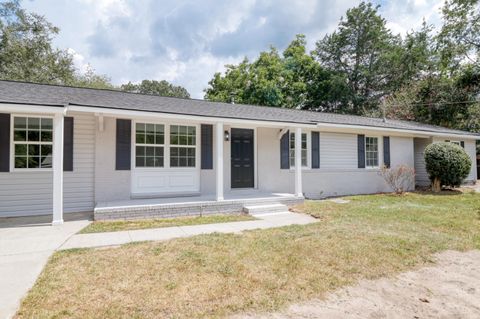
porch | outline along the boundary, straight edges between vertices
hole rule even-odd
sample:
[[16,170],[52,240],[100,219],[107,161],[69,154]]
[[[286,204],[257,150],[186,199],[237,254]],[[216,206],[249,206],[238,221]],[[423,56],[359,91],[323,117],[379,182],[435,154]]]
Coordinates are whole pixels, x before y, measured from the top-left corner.
[[94,220],[160,218],[184,216],[197,216],[211,214],[219,214],[238,213],[243,211],[249,207],[264,207],[263,211],[271,209],[281,209],[286,210],[291,206],[298,204],[303,203],[304,197],[298,197],[293,194],[283,193],[270,193],[251,190],[242,190],[225,193],[223,201],[218,201],[215,195],[203,195],[187,197],[172,197],[141,199],[133,199],[98,203],[94,210]]

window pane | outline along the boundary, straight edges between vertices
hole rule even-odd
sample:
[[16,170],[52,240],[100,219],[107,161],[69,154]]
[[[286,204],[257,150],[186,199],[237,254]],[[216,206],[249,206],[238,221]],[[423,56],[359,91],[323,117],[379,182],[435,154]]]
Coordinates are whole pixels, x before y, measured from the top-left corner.
[[162,134],[157,133],[155,137],[155,144],[164,144],[164,135]]
[[28,118],[28,129],[31,130],[39,130],[40,128],[40,119],[38,118]]
[[15,117],[14,120],[14,128],[17,129],[26,129],[26,118],[24,117]]
[[148,156],[154,156],[155,154],[155,148],[153,147],[146,147],[145,151],[145,155]]
[[36,142],[40,141],[40,136],[39,131],[30,131],[29,129],[28,134],[28,141]]
[[52,119],[48,118],[42,118],[41,121],[41,129],[44,130],[52,130],[53,128],[53,123]]
[[136,159],[136,167],[144,167],[145,165],[145,157],[139,156],[137,156]]
[[164,155],[164,151],[163,147],[156,147],[155,150],[155,156],[158,157],[163,157]]
[[149,167],[155,167],[155,158],[153,157],[146,157],[146,165],[144,166]]
[[145,147],[141,146],[136,146],[136,156],[144,156],[145,154]]
[[30,144],[29,146],[28,144],[28,155],[31,156],[40,156],[40,145],[34,145]]
[[52,145],[42,145],[41,148],[41,154],[42,158],[46,156],[51,156],[52,154]]
[[139,144],[145,144],[145,134],[143,133],[138,133],[137,131],[136,136],[136,143]]
[[28,168],[39,168],[40,166],[40,157],[36,156],[29,156],[28,159]]
[[42,131],[41,134],[41,141],[44,142],[52,142],[53,138],[52,140],[52,131]]
[[137,123],[136,126],[136,132],[139,133],[145,133],[145,124],[143,123]]
[[42,154],[41,161],[41,168],[52,168],[52,156],[43,156]]
[[155,135],[152,133],[147,132],[145,141],[146,144],[155,144]]
[[16,156],[15,159],[15,168],[27,168],[27,157],[20,157]]
[[27,154],[27,145],[23,144],[16,144],[15,147],[15,156],[26,156]]
[[170,143],[173,145],[177,145],[180,143],[178,142],[179,140],[177,135],[171,135],[170,139]]
[[27,140],[26,136],[27,138],[27,132],[25,131],[19,131],[15,130],[14,133],[14,141],[25,141]]
[[154,134],[155,132],[155,125],[153,124],[146,124],[146,133],[149,134]]

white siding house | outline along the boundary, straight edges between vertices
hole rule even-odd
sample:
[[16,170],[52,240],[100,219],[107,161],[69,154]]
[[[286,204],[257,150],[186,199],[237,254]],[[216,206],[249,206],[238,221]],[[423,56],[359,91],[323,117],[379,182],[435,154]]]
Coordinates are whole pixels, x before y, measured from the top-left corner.
[[54,223],[61,223],[64,213],[94,211],[97,218],[116,218],[153,217],[200,212],[226,212],[238,210],[246,203],[295,203],[306,198],[322,198],[332,196],[386,192],[391,191],[379,174],[381,166],[407,165],[416,169],[416,185],[429,184],[422,152],[428,144],[446,140],[461,143],[472,160],[472,169],[466,182],[475,182],[477,174],[475,163],[475,142],[480,136],[471,133],[409,122],[245,105],[238,105],[99,90],[5,81],[0,81],[0,217],[53,214]]

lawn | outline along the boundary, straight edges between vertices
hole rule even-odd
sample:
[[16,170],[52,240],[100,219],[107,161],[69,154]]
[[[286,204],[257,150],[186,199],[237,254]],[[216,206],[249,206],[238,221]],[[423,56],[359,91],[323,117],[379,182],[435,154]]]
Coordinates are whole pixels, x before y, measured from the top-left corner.
[[321,222],[304,226],[292,226],[274,229],[250,231],[240,234],[222,234],[204,235],[165,242],[129,244],[119,248],[74,250],[55,253],[27,297],[22,302],[16,318],[188,318],[219,317],[242,312],[263,312],[277,310],[291,303],[320,297],[327,292],[365,278],[370,279],[387,276],[432,262],[432,254],[447,249],[466,250],[480,248],[480,194],[452,192],[440,195],[413,193],[402,196],[380,195],[348,197],[349,203],[340,204],[329,201],[309,201],[300,209],[319,218]]
[[129,230],[145,229],[150,228],[157,228],[177,226],[182,226],[206,224],[221,223],[241,221],[256,220],[253,216],[245,214],[221,214],[217,215],[211,215],[188,217],[167,218],[159,219],[132,220],[130,221],[95,221],[80,231],[79,233],[87,233],[110,232]]

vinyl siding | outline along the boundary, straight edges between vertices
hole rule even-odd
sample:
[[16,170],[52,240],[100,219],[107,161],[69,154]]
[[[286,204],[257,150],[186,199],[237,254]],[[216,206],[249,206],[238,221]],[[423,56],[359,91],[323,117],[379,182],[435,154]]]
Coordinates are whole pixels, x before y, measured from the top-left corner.
[[[68,115],[74,117],[74,172],[64,172],[64,208],[65,212],[69,212],[92,211],[94,204],[94,164],[95,118],[93,115]],[[26,172],[16,171],[18,172],[0,173],[0,217],[7,216],[18,216],[52,214],[52,193],[53,173],[50,171],[34,171]]]
[[416,174],[416,185],[423,186],[428,186],[430,183],[427,171],[426,170],[424,156],[424,151],[427,145],[428,145],[432,142],[431,139],[419,138],[414,138],[414,166]]
[[92,211],[94,207],[94,184],[95,162],[95,134],[96,130],[95,117],[92,115],[79,114],[74,116],[74,144],[73,172],[64,172],[64,211],[69,212]]

